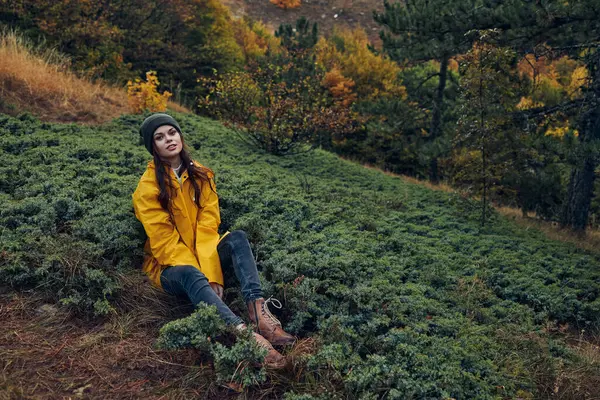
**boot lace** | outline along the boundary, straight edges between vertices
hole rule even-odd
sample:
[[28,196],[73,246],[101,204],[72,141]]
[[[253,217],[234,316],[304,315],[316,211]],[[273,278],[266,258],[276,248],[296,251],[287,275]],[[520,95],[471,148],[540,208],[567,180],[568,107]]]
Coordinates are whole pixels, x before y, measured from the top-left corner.
[[276,299],[272,297],[272,296],[265,300],[265,301],[262,308],[263,314],[266,314],[269,319],[275,324],[279,326],[281,329],[282,325],[281,322],[271,313],[269,309],[268,304],[271,303],[275,308],[280,309],[282,308],[282,305],[279,300]]

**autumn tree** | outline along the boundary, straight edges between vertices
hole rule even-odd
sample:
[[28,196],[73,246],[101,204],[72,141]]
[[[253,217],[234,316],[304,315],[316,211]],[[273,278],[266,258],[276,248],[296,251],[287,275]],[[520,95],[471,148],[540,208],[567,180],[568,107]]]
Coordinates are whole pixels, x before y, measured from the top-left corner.
[[324,132],[334,132],[342,135],[357,128],[357,124],[350,110],[334,102],[322,86],[323,72],[305,76],[299,80],[286,80],[285,76],[296,75],[287,71],[296,67],[291,63],[284,66],[270,64],[245,72],[233,72],[214,79],[205,79],[204,83],[209,89],[209,95],[200,101],[200,105],[211,114],[221,119],[234,128],[244,140],[273,154],[280,155],[301,152],[319,145],[320,134]]
[[359,124],[358,119],[347,105],[352,96],[350,92],[351,82],[336,74],[329,74],[315,62],[313,49],[318,39],[318,29],[316,24],[312,24],[305,18],[300,18],[293,29],[291,25],[281,25],[275,35],[281,43],[278,48],[269,47],[263,56],[249,60],[244,72],[234,72],[203,80],[201,85],[208,88],[208,94],[200,102],[203,111],[229,122],[236,128],[241,137],[274,154],[287,154],[300,151],[307,145],[328,147],[328,143],[356,129]]
[[321,84],[328,89],[332,95],[335,101],[339,103],[342,107],[349,108],[357,100],[357,96],[353,90],[355,83],[352,79],[344,77],[340,71],[340,70],[334,67],[334,68],[326,73]]
[[217,0],[114,0],[100,1],[50,0],[1,0],[0,5],[0,21],[22,29],[31,36],[43,36],[60,51],[72,57],[74,68],[87,73],[90,77],[107,79],[122,84],[151,70],[155,70],[161,78],[162,88],[173,92],[180,100],[195,96],[197,75],[211,75],[213,68],[223,72],[243,66],[244,55],[236,40],[232,19],[227,8]]
[[558,59],[566,55],[573,59],[582,61],[587,71],[587,76],[582,78],[575,84],[581,91],[581,97],[569,99],[557,105],[534,107],[522,112],[526,117],[540,119],[557,112],[563,113],[571,117],[578,132],[578,145],[572,158],[573,163],[561,217],[561,224],[583,232],[587,225],[597,168],[600,163],[600,9],[596,0],[576,0],[567,2],[556,0],[542,2],[525,2],[509,1],[503,7],[514,10],[512,21],[508,23],[500,18],[495,19],[496,25],[505,28],[505,40],[525,55],[532,49],[543,47],[545,55],[554,59]]
[[246,63],[249,63],[258,58],[265,56],[267,52],[279,52],[280,43],[278,39],[271,34],[263,23],[244,18],[240,18],[232,21],[233,25],[235,39],[242,50]]
[[167,108],[167,102],[172,94],[167,91],[161,94],[157,90],[159,83],[159,81],[155,71],[150,71],[146,73],[146,80],[145,82],[137,78],[133,81],[129,81],[127,86],[128,102],[133,113],[141,113],[145,111],[154,112],[164,112]]
[[320,38],[315,46],[316,61],[328,71],[337,70],[344,78],[354,81],[356,95],[363,100],[372,100],[382,97],[391,98],[396,97],[406,99],[406,90],[399,78],[400,68],[396,63],[383,54],[376,54],[372,51],[365,31],[360,29],[352,30],[335,29],[331,39]]
[[415,158],[421,134],[413,130],[413,124],[423,122],[412,113],[413,105],[408,102],[406,89],[400,77],[401,68],[384,53],[379,53],[373,49],[364,30],[335,29],[329,38],[320,38],[314,48],[317,64],[327,70],[329,80],[338,79],[343,85],[327,85],[335,96],[343,96],[349,106],[363,117],[364,128],[344,137],[340,140],[332,141],[331,149],[343,155],[361,159],[371,164],[397,172],[413,174],[418,168],[419,163]]
[[270,0],[270,2],[278,7],[285,9],[290,9],[299,7],[301,4],[301,0]]

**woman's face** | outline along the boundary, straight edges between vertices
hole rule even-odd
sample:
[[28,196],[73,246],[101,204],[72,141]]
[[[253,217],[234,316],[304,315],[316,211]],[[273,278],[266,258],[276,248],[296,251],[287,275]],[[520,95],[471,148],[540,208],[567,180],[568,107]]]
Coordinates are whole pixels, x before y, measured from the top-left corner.
[[160,158],[166,160],[171,159],[179,154],[183,148],[180,134],[172,125],[163,125],[156,129],[153,136],[155,148]]

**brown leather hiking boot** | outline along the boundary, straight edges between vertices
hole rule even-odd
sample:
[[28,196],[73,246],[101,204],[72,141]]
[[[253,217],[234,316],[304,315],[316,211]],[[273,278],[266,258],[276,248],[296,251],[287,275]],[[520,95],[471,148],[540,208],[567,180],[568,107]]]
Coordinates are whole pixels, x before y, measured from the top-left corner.
[[259,345],[267,350],[267,354],[264,359],[263,365],[269,368],[280,369],[285,367],[287,361],[285,357],[276,350],[273,347],[269,341],[261,335],[253,331],[253,336]]
[[[255,332],[252,332],[254,338],[259,346],[265,348],[267,352],[262,364],[266,367],[270,368],[279,369],[285,367],[287,361],[285,357],[276,350],[273,347],[270,342],[261,335]],[[235,328],[241,331],[247,329],[246,324],[242,323],[238,325]],[[227,385],[228,389],[235,390],[236,387],[234,382],[232,385]]]
[[278,300],[270,298],[265,301],[262,297],[253,301],[247,303],[250,320],[254,323],[259,334],[269,341],[271,344],[279,346],[290,345],[296,341],[295,337],[287,333],[283,330],[280,322],[270,311],[267,304],[270,302],[277,308],[281,308],[281,304]]

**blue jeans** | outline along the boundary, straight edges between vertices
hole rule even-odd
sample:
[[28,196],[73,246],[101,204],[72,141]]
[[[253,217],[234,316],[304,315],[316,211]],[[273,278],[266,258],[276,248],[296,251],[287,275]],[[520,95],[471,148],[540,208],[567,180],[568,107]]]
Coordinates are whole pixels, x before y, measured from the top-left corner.
[[[195,306],[201,302],[216,306],[218,312],[227,324],[236,325],[243,323],[242,319],[234,314],[229,308],[216,294],[210,286],[208,280],[200,270],[190,265],[170,266],[162,271],[160,279],[164,291],[172,295],[188,297]],[[234,231],[221,240],[217,247],[222,269],[224,273],[233,269],[235,274],[241,285],[242,295],[246,303],[263,296],[257,269],[247,236],[244,231]]]

